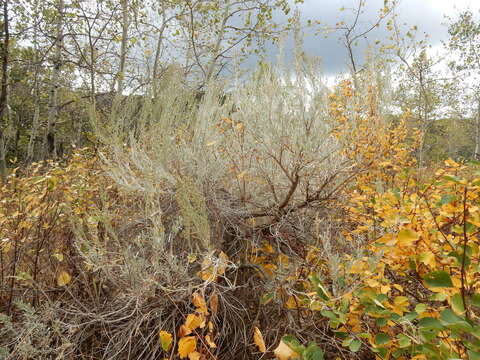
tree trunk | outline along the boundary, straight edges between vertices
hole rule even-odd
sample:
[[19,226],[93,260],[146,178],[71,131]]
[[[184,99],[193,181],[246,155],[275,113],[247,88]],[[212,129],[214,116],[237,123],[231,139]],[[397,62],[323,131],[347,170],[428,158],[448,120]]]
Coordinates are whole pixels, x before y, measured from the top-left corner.
[[124,88],[125,69],[127,50],[128,35],[129,23],[130,21],[128,11],[129,11],[128,6],[128,0],[121,0],[122,14],[122,36],[120,54],[120,58],[119,71],[117,77],[117,95],[122,95]]
[[474,159],[479,160],[480,160],[480,96],[478,97],[477,98],[477,105],[476,124],[475,144],[474,156]]
[[166,24],[165,21],[165,16],[163,16],[163,23],[158,35],[156,49],[152,75],[153,94],[155,98],[157,96],[158,88],[158,82],[160,62],[160,57],[163,44],[163,37]]
[[53,64],[54,65],[51,77],[51,86],[49,100],[49,105],[47,125],[46,131],[44,135],[42,147],[43,149],[43,158],[56,158],[57,154],[56,127],[56,123],[58,119],[58,92],[61,68],[62,66],[63,29],[64,15],[64,0],[57,0],[58,12],[58,18],[56,26],[55,49]]
[[220,51],[220,47],[225,35],[225,30],[229,15],[230,5],[228,1],[225,8],[224,17],[221,24],[220,30],[218,31],[218,35],[213,49],[212,58],[208,66],[206,73],[205,80],[205,84],[209,83],[212,79],[214,74],[215,68],[218,58]]
[[[34,81],[34,112],[30,134],[29,142],[27,148],[27,152],[26,161],[31,162],[35,160],[34,155],[35,149],[35,145],[38,134],[40,122],[40,98],[39,79],[39,75],[40,67],[38,55],[38,20],[35,20],[33,38],[35,68]],[[39,17],[38,10],[38,0],[36,0],[34,6],[34,15],[37,19]]]
[[3,35],[2,68],[2,76],[0,92],[0,175],[3,182],[5,182],[7,177],[6,155],[5,138],[5,123],[4,119],[7,112],[8,104],[8,84],[9,44],[10,39],[9,28],[8,0],[2,0],[3,10]]

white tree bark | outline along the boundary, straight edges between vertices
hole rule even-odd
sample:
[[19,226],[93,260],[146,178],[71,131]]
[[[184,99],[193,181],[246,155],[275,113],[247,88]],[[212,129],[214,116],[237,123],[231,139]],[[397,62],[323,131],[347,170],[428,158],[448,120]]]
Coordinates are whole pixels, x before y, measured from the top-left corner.
[[128,0],[121,0],[122,14],[122,34],[119,64],[119,71],[117,75],[117,95],[122,95],[124,89],[125,69],[126,65],[127,47],[129,38],[128,37],[128,32],[130,23],[129,8]]
[[42,149],[43,147],[43,159],[50,157],[55,158],[57,154],[56,125],[58,118],[58,92],[62,63],[63,34],[64,18],[64,6],[65,8],[64,0],[57,0],[57,5],[58,17],[56,25],[55,43],[54,50],[53,68],[51,76],[50,93],[49,97],[47,125],[43,140]]

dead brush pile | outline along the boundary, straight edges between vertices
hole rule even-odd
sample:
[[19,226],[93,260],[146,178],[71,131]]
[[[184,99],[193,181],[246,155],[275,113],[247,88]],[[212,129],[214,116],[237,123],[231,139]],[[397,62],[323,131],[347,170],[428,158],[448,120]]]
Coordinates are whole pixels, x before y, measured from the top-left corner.
[[339,231],[344,230],[342,200],[352,179],[368,170],[369,163],[356,163],[342,153],[344,145],[335,132],[339,123],[333,117],[327,90],[311,64],[306,64],[297,75],[281,74],[264,65],[248,82],[236,85],[224,104],[217,103],[224,87],[221,83],[211,85],[200,104],[177,80],[167,83],[155,99],[146,99],[142,107],[123,104],[114,109],[108,122],[92,121],[101,145],[98,156],[84,150],[76,154],[65,168],[51,163],[43,173],[34,166],[21,176],[12,175],[1,191],[0,307],[1,311],[0,350],[5,359],[256,359],[264,356],[273,357],[273,349],[284,334],[292,334],[302,341],[313,340],[335,357],[346,352],[333,337],[327,319],[317,311],[300,309],[299,299],[308,292],[308,275],[318,270],[330,279],[329,287],[340,287],[335,272],[343,252],[357,256],[358,241],[344,241]]

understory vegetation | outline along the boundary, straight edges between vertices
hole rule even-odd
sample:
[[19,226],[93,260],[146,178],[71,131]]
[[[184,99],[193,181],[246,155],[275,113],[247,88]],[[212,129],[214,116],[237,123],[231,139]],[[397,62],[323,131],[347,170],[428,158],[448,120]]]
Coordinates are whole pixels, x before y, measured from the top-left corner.
[[[376,13],[362,0],[338,12],[346,15],[333,27],[302,18],[302,0],[144,0],[51,0],[0,1],[0,360],[89,359],[193,360],[266,359],[289,360],[458,360],[480,360],[480,87],[480,23],[469,9],[450,21],[443,50],[448,56],[433,55],[427,38],[420,41],[416,26],[404,30],[397,15],[397,1],[387,0]],[[350,71],[324,77],[319,59],[303,51],[303,33],[340,36]],[[281,48],[278,62],[268,62],[271,43]],[[381,40],[367,41],[380,33]],[[295,46],[284,50],[291,39]]]
[[133,106],[118,103],[108,119],[98,118],[92,122],[98,141],[96,149],[78,149],[66,163],[50,161],[15,169],[1,190],[1,275],[2,303],[1,351],[6,359],[94,358],[127,359],[185,358],[194,359],[259,358],[350,359],[428,359],[475,358],[480,356],[478,230],[480,226],[480,174],[475,163],[460,163],[450,160],[426,172],[419,171],[415,158],[420,132],[407,126],[409,112],[391,122],[383,111],[387,107],[372,73],[358,77],[356,89],[347,79],[330,92],[315,75],[314,68],[304,63],[307,72],[301,77],[263,66],[246,82],[237,85],[223,104],[217,102],[224,89],[220,83],[211,86],[200,103],[175,80],[163,88],[156,99]]

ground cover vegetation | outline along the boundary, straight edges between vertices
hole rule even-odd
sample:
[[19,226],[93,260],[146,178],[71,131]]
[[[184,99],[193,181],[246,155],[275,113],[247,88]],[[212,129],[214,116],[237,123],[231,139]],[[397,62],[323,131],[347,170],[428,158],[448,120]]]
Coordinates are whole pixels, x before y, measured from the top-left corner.
[[[373,25],[362,29],[367,3],[359,2],[338,12],[345,18],[327,29],[313,19],[303,26],[295,5],[285,1],[252,0],[219,2],[198,0],[137,2],[132,0],[79,2],[66,0],[2,2],[0,117],[0,168],[3,180],[0,190],[0,358],[5,359],[419,359],[480,359],[480,162],[480,112],[476,83],[461,81],[467,74],[475,79],[479,71],[480,27],[477,15],[466,10],[448,21],[449,39],[443,45],[448,56],[444,66],[412,29],[399,27],[395,3],[386,1]],[[328,86],[318,60],[302,51],[301,37],[307,31],[341,35],[350,70]],[[262,61],[247,72],[235,50],[262,55],[268,42],[276,42],[291,33],[296,41],[294,63]],[[355,45],[381,26],[389,36],[370,47],[365,58],[358,56]]]

